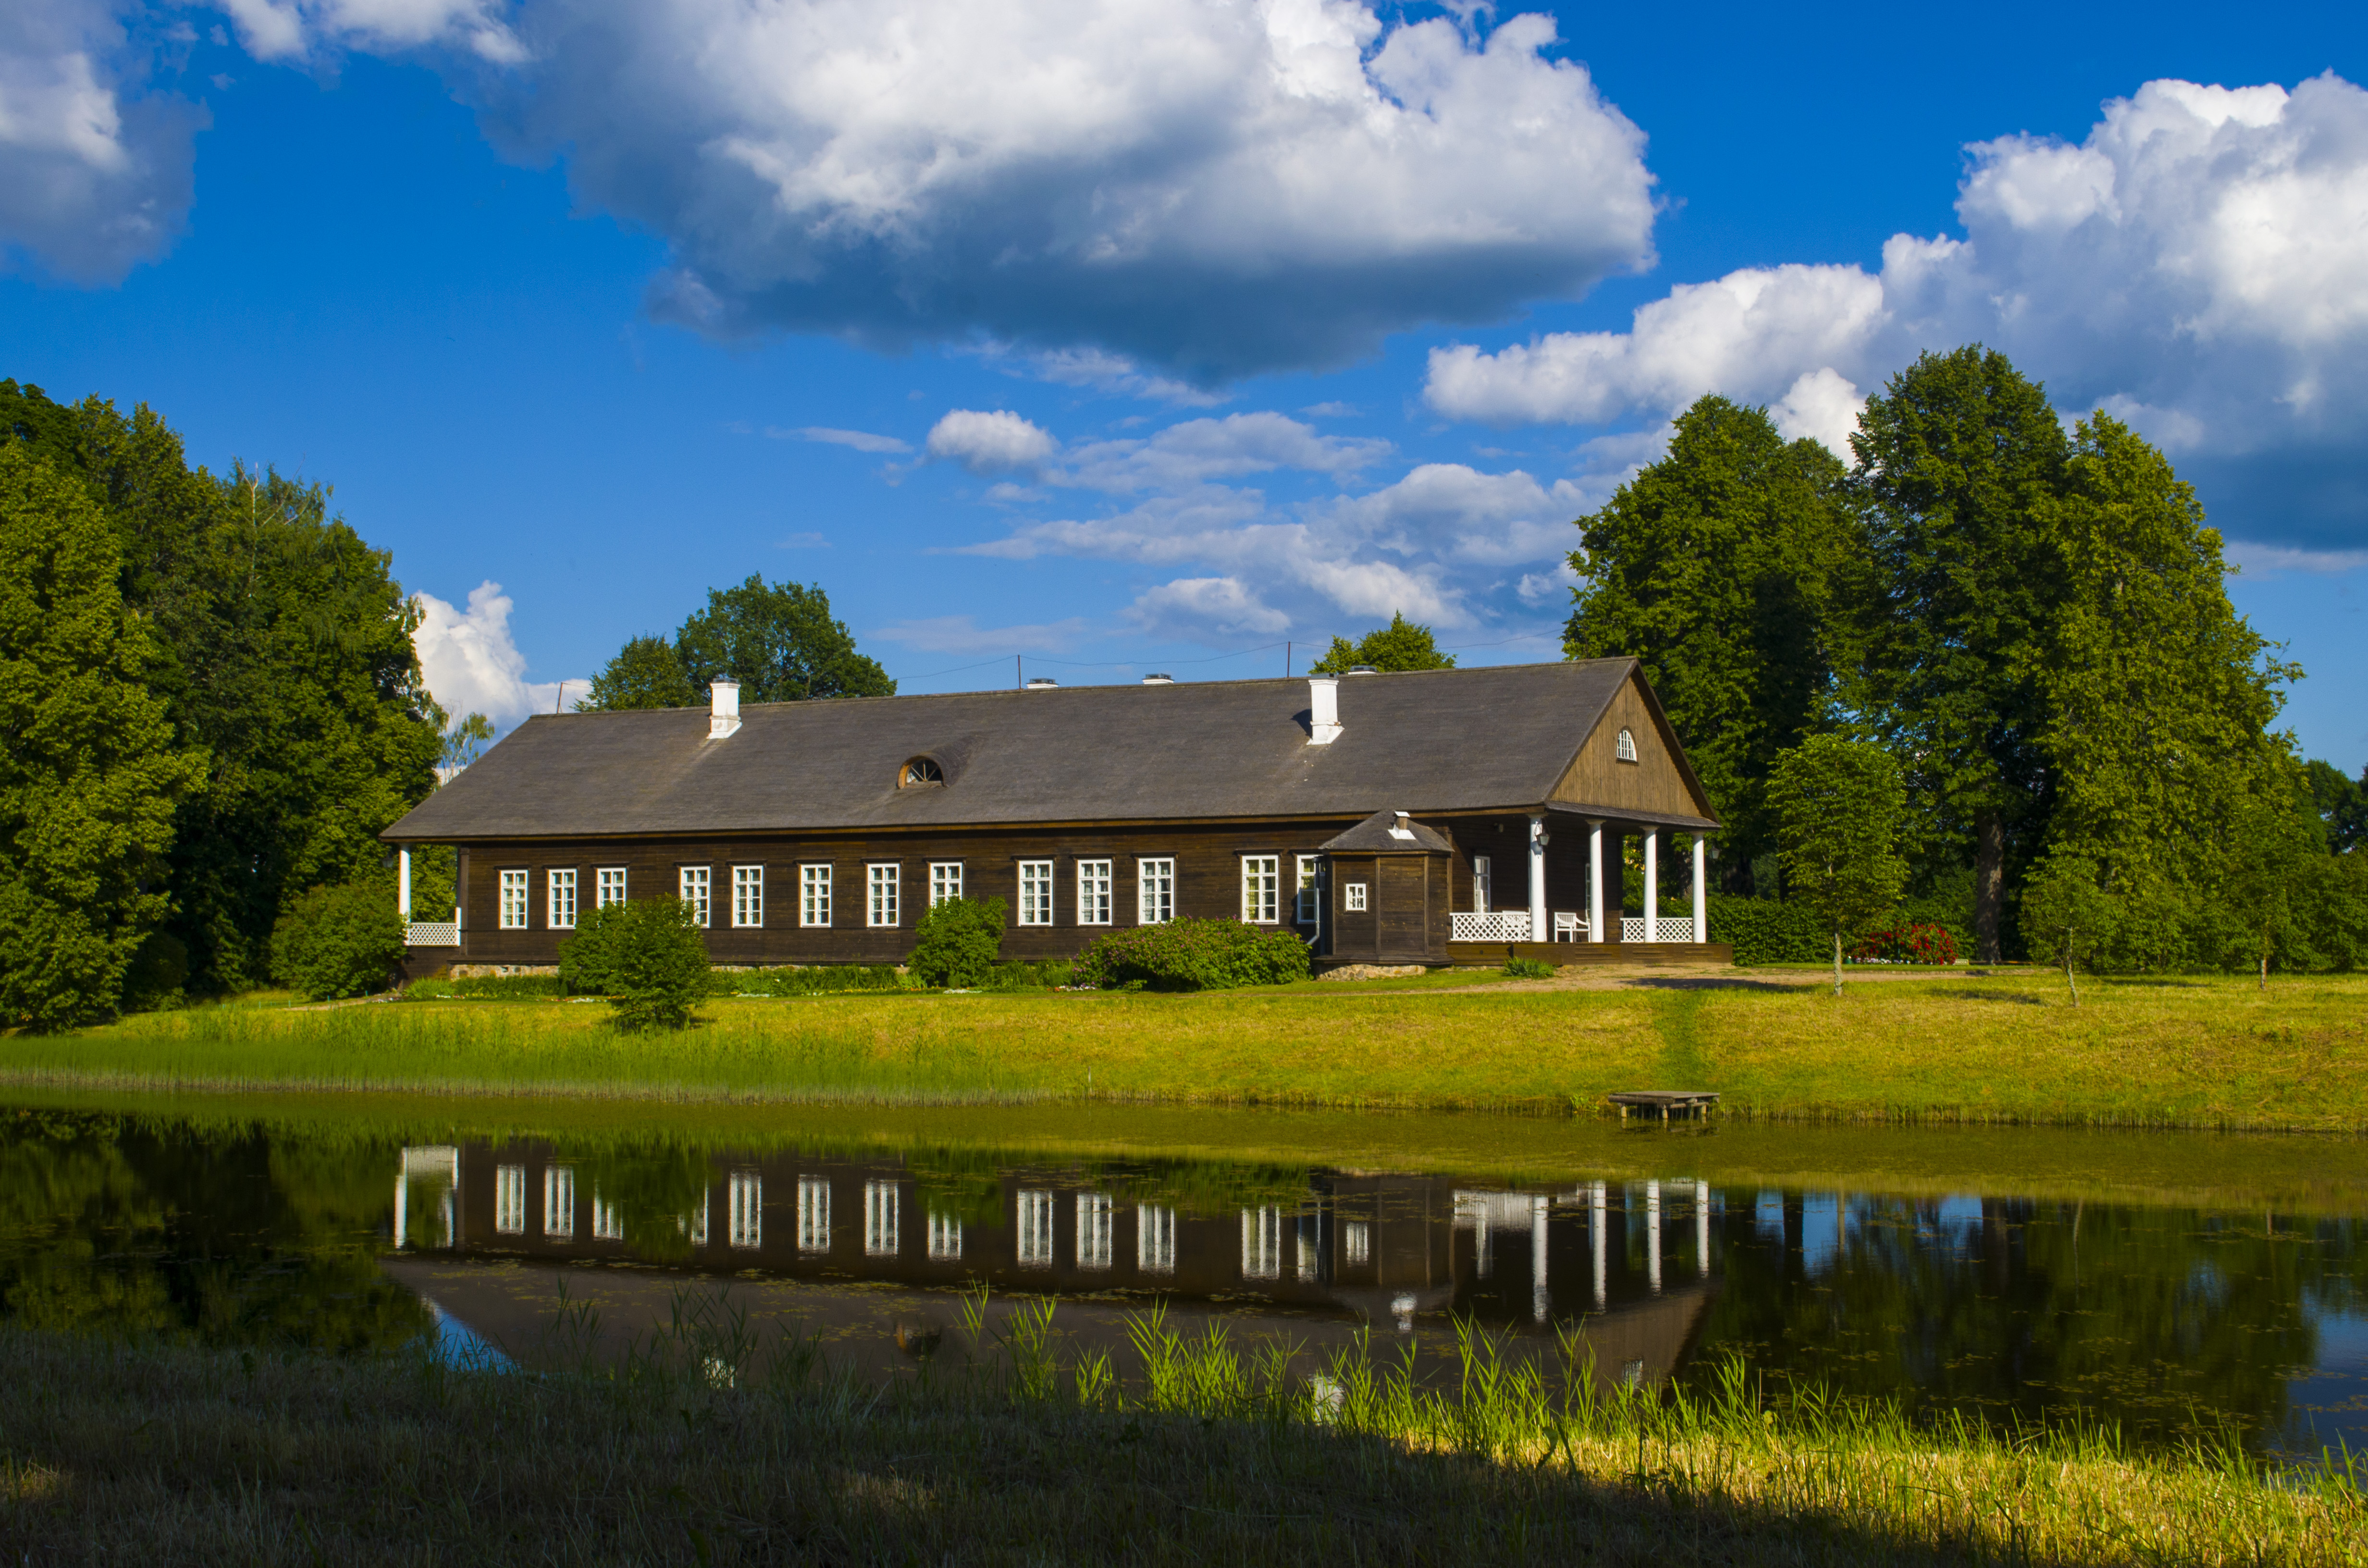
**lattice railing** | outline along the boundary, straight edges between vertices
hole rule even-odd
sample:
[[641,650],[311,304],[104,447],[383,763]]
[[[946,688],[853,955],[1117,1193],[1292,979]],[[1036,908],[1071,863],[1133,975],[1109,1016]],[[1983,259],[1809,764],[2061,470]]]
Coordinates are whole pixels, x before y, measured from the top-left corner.
[[461,945],[460,922],[412,922],[407,925],[405,941],[409,947],[458,947]]
[[1649,917],[1638,915],[1622,917],[1622,941],[1633,943],[1660,942],[1667,943],[1691,943],[1694,939],[1692,920],[1690,916],[1672,917],[1665,916]]
[[1481,913],[1472,912],[1454,912],[1451,914],[1452,940],[1481,942],[1528,942],[1532,940],[1530,915],[1527,910]]

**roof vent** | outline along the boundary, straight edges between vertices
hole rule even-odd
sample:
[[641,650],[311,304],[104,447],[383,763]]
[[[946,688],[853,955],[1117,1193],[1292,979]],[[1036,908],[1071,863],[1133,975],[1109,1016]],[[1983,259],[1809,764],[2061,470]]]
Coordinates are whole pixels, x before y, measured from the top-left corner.
[[1395,813],[1395,821],[1388,830],[1392,838],[1405,841],[1413,841],[1417,836],[1412,829],[1409,812],[1401,811]]
[[717,679],[711,684],[711,739],[726,738],[742,727],[739,713],[739,682],[728,679]]
[[1147,686],[1163,686],[1174,684],[1172,676],[1166,673],[1155,673],[1144,676],[1141,684]]
[[1053,677],[1040,676],[1029,678],[1026,683],[1026,690],[1053,689],[1057,687],[1059,682]]
[[1329,676],[1315,676],[1309,679],[1311,700],[1309,745],[1329,744],[1342,733],[1338,707],[1338,680]]
[[1349,667],[1346,673],[1350,676],[1360,676],[1379,673],[1375,667],[1369,665],[1357,665]]

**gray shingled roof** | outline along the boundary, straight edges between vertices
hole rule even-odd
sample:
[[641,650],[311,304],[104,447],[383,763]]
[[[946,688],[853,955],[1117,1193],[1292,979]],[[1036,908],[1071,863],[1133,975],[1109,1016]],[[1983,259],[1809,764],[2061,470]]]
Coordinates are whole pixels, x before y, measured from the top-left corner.
[[1409,822],[1402,839],[1393,831],[1396,826],[1398,812],[1385,808],[1318,846],[1324,852],[1404,853],[1420,851],[1452,851],[1453,846],[1444,835],[1418,822]]
[[[1066,688],[750,705],[735,735],[710,741],[706,709],[545,715],[531,718],[381,835],[392,842],[447,842],[471,839],[1320,815],[1533,807],[1544,801],[1634,662],[1609,660],[1349,676],[1338,687],[1342,735],[1326,746],[1307,745],[1309,688],[1304,678]],[[904,763],[919,755],[939,760],[945,785],[896,789]]]

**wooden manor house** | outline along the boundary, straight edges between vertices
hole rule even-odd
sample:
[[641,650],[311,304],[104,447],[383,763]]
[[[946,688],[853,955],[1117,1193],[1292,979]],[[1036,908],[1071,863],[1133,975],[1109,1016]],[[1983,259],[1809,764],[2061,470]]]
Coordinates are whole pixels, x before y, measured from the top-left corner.
[[[736,684],[715,682],[711,708],[590,712],[532,717],[382,835],[400,852],[402,907],[409,913],[411,848],[446,844],[458,849],[458,906],[450,922],[412,922],[407,972],[421,976],[450,965],[548,966],[584,910],[631,897],[679,896],[694,905],[719,965],[893,963],[907,957],[924,909],[951,896],[1004,899],[1007,959],[1071,958],[1100,932],[1187,916],[1229,916],[1300,935],[1317,965],[1497,963],[1517,953],[1558,961],[1727,961],[1706,934],[1705,854],[1719,824],[1636,660],[1621,658],[1513,666],[1183,684],[1155,675],[1140,685],[810,701],[739,707]],[[1641,841],[1645,907],[1623,907],[1623,840]],[[1691,917],[1659,916],[1664,869],[1691,878]]]

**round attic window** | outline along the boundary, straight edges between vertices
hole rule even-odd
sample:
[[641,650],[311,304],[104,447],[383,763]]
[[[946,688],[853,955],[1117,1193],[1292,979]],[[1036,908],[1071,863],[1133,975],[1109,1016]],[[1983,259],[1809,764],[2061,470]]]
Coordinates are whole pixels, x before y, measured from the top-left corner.
[[941,767],[935,760],[926,757],[917,757],[908,761],[900,772],[898,785],[899,789],[945,783]]
[[1638,762],[1638,754],[1632,732],[1623,728],[1618,733],[1615,744],[1615,756],[1617,760],[1629,763]]

